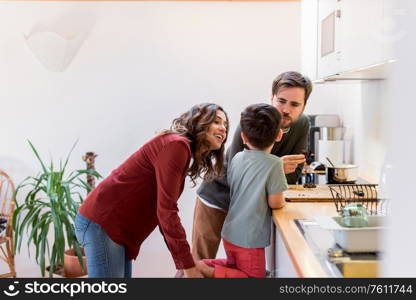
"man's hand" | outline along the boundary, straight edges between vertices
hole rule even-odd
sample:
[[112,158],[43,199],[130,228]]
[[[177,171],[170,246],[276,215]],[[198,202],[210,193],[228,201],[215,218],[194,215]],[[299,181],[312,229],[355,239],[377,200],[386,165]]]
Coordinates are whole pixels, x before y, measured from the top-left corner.
[[204,278],[203,274],[195,267],[191,267],[193,268],[184,269],[184,277],[187,278]]
[[305,157],[303,154],[299,154],[297,155],[286,155],[281,157],[281,158],[283,161],[284,173],[287,174],[293,173],[296,169],[298,165],[305,162]]

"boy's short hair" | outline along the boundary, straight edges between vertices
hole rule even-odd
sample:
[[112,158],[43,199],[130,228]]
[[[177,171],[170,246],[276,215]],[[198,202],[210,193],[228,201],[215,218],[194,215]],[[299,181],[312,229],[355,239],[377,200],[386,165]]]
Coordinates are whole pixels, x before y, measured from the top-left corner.
[[260,149],[265,149],[274,143],[278,135],[281,124],[281,114],[274,106],[267,104],[261,103],[259,104],[254,104],[247,107],[241,114],[240,124],[242,132],[253,146]]

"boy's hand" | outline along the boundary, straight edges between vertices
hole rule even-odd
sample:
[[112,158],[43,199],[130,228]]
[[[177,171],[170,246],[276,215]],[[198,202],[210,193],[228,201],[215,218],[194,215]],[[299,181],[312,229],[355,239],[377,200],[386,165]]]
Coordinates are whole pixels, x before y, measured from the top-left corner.
[[298,165],[305,162],[305,157],[303,154],[299,154],[297,155],[286,155],[281,157],[281,158],[283,161],[284,173],[287,174],[293,173],[296,169]]

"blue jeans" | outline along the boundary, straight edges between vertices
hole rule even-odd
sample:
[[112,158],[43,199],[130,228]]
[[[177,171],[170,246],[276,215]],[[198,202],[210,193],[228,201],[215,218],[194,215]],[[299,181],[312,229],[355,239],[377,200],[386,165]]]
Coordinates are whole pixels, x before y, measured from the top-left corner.
[[101,277],[116,278],[131,278],[132,274],[132,261],[127,258],[126,254],[125,247],[114,242],[109,237],[104,231],[101,226],[90,220],[78,213],[75,220],[75,229],[78,242],[84,247],[87,263],[88,276],[91,278]]

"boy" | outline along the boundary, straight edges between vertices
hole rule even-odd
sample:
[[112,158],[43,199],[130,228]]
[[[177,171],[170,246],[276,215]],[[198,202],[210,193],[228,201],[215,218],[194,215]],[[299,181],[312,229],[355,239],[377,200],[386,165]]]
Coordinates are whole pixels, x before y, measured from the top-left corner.
[[286,178],[284,173],[282,160],[270,152],[275,142],[282,138],[281,121],[281,115],[275,107],[267,104],[254,104],[246,108],[241,114],[240,126],[242,131],[241,136],[244,143],[247,148],[235,155],[231,162],[227,172],[231,200],[229,210],[222,231],[223,242],[227,257],[226,259],[205,259],[197,263],[198,269],[207,277],[225,278],[230,277],[247,277],[260,278],[265,277],[265,248],[270,244],[271,210],[283,207],[285,203],[283,193],[287,188]]

